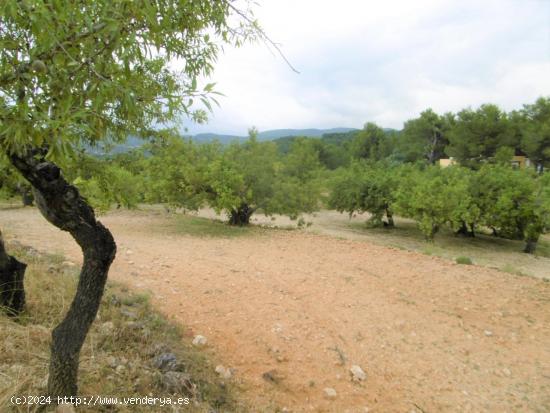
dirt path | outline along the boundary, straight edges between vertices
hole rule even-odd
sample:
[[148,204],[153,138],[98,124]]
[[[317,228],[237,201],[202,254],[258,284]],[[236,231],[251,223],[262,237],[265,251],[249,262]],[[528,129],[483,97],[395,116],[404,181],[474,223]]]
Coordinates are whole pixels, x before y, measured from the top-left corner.
[[[224,365],[235,369],[234,379],[243,383],[246,396],[260,411],[271,403],[291,411],[370,412],[493,412],[550,412],[550,283],[474,266],[459,266],[445,260],[358,241],[343,240],[295,231],[272,231],[265,234],[228,239],[165,235],[150,230],[156,226],[166,225],[166,216],[123,211],[101,218],[114,233],[119,245],[119,252],[110,277],[138,289],[152,291],[155,303],[191,329],[190,334],[204,334]],[[51,227],[32,209],[0,210],[0,225],[9,239],[17,239],[40,250],[63,252],[77,262],[81,259],[78,249],[68,236]],[[359,383],[351,382],[349,370],[355,363],[367,372],[367,379]],[[326,398],[325,387],[336,389],[335,399]],[[272,370],[276,382],[262,378],[263,374]]]

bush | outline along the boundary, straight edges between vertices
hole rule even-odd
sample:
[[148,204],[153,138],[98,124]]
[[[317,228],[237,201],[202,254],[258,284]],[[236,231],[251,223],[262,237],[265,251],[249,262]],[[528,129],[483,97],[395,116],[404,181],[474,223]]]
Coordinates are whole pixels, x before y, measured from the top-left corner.
[[457,264],[468,265],[473,265],[473,264],[472,260],[468,257],[464,256],[460,256],[456,258],[455,261]]

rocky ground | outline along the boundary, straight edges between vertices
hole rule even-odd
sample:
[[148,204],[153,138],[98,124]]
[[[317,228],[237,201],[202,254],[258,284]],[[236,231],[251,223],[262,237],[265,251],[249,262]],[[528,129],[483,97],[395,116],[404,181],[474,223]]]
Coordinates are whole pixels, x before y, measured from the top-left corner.
[[[276,405],[289,411],[371,412],[459,412],[550,411],[550,283],[530,277],[522,277],[482,267],[459,265],[447,260],[354,240],[339,239],[297,231],[264,231],[233,238],[212,238],[164,233],[155,229],[169,226],[171,217],[149,212],[116,212],[101,218],[113,232],[120,248],[110,276],[140,291],[150,291],[157,307],[183,324],[189,336],[201,335],[196,344],[213,350],[223,363],[217,367],[218,374],[243,385],[245,399],[262,410]],[[69,236],[52,227],[33,209],[0,210],[0,225],[7,237],[41,250],[64,253],[75,264],[81,260],[80,252]]]

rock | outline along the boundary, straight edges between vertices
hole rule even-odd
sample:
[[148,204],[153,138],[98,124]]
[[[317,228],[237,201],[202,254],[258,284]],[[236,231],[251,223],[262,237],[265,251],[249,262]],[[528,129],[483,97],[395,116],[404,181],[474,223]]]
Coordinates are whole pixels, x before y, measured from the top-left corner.
[[114,324],[112,321],[108,321],[103,323],[102,323],[99,328],[99,332],[103,335],[111,335],[114,330]]
[[266,372],[262,374],[262,378],[267,381],[277,384],[281,382],[284,378],[276,369],[274,369]]
[[352,376],[352,381],[361,381],[365,380],[367,376],[366,374],[360,366],[356,365],[352,365],[351,369],[350,367],[350,372]]
[[71,404],[59,404],[56,408],[55,413],[75,413],[75,410],[73,405]]
[[484,332],[485,336],[489,337],[493,335],[492,331],[488,330],[485,330]]
[[336,398],[337,394],[336,390],[333,388],[327,388],[329,387],[323,389],[324,392],[326,397],[330,399],[332,399]]
[[133,254],[133,251],[129,249],[127,251],[126,249],[126,254],[129,255]]
[[196,335],[193,339],[192,344],[196,346],[203,346],[207,344],[207,338],[201,335]]
[[70,261],[63,261],[62,265],[65,266],[71,267],[75,267],[76,265],[76,264]]
[[282,332],[283,331],[283,327],[280,323],[276,323],[273,327],[271,331],[278,334]]
[[123,308],[123,309],[120,310],[121,314],[128,318],[133,319],[137,319],[138,317],[137,313],[134,312]]
[[116,358],[113,356],[108,356],[106,360],[108,367],[109,365],[112,369],[113,368],[117,367],[118,364]]
[[176,370],[178,366],[177,358],[176,358],[175,354],[171,353],[161,353],[154,358],[152,363],[154,367],[160,370],[165,372],[172,371]]
[[144,328],[144,323],[140,322],[133,321],[129,321],[125,323],[125,325],[128,329],[135,330],[140,330]]
[[505,369],[502,369],[502,371],[504,374],[505,375],[508,377],[512,376],[511,375],[511,371],[507,368],[503,368]]
[[156,343],[148,352],[149,356],[153,357],[158,355],[162,353],[170,353],[171,351],[170,347],[169,347],[164,343]]
[[123,374],[126,369],[124,365],[118,365],[115,370],[118,375]]
[[219,365],[215,367],[215,372],[218,373],[219,376],[224,379],[229,379],[232,377],[232,373],[231,369],[226,368],[222,365]]
[[190,375],[185,373],[179,372],[169,371],[162,375],[160,382],[163,388],[170,393],[176,393],[180,394],[183,393],[191,395],[195,393],[196,387],[191,381]]
[[110,298],[110,301],[111,305],[115,306],[119,306],[121,305],[121,301],[120,300],[117,296],[113,294]]

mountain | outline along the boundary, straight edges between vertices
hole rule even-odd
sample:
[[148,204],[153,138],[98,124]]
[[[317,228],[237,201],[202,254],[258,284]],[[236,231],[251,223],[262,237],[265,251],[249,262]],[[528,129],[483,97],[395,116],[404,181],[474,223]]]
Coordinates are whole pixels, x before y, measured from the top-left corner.
[[[278,129],[259,132],[258,137],[259,141],[269,141],[284,137],[302,136],[309,137],[320,137],[325,134],[340,133],[346,133],[351,131],[355,131],[358,129],[348,128],[343,128],[320,129],[313,128],[305,129]],[[210,142],[217,140],[224,144],[234,141],[239,141],[247,139],[247,136],[228,135],[224,134],[206,133],[201,133],[192,136],[192,139],[197,142]]]
[[316,137],[320,137],[325,134],[336,133],[345,133],[357,130],[353,128],[342,128],[320,129],[311,128],[309,129],[280,129],[264,131],[259,133],[259,140],[272,140],[283,137],[295,136]]
[[[350,139],[359,129],[340,127],[335,128],[323,129],[312,128],[306,129],[278,129],[259,132],[258,136],[258,140],[263,141],[273,141],[282,138],[307,137],[321,137],[326,136],[330,142],[332,140]],[[242,136],[225,134],[207,133],[201,133],[193,135],[181,134],[184,136],[193,140],[198,143],[206,143],[216,141],[216,140],[223,144],[228,144],[234,141],[243,141],[247,139],[247,136]],[[115,145],[108,150],[101,148],[89,148],[90,153],[97,155],[104,155],[108,153],[114,154],[128,151],[137,148],[142,145],[144,141],[134,136],[129,136],[127,141],[121,144]]]
[[196,142],[203,143],[211,142],[216,140],[222,143],[228,143],[234,141],[238,141],[247,139],[244,136],[230,135],[210,133],[199,133],[190,137]]

